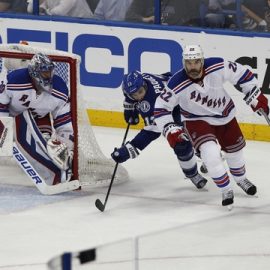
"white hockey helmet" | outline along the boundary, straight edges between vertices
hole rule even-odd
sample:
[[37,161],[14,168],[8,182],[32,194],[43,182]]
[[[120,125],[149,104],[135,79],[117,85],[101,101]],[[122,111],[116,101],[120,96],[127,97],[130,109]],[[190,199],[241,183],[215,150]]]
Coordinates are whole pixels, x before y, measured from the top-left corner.
[[183,61],[186,60],[198,59],[202,59],[204,58],[202,49],[201,48],[199,45],[186,45],[184,49],[182,54],[183,60]]

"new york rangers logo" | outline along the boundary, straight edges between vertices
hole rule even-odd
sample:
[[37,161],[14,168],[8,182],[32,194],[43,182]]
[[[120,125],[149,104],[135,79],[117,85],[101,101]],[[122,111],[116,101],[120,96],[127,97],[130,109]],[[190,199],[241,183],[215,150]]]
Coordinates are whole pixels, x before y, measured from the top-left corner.
[[5,90],[5,86],[6,86],[4,83],[4,81],[1,81],[0,88],[0,93],[4,93],[2,92]]

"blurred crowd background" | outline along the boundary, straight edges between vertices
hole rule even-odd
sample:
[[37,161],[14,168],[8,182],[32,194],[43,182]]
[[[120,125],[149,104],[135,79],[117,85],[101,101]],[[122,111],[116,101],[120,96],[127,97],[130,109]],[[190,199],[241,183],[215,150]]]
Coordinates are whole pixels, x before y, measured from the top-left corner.
[[21,13],[30,15],[45,16],[58,16],[73,17],[85,19],[121,21],[146,24],[156,24],[180,26],[195,27],[206,27],[216,29],[231,29],[245,31],[270,32],[270,0],[0,0],[0,12],[9,13]]

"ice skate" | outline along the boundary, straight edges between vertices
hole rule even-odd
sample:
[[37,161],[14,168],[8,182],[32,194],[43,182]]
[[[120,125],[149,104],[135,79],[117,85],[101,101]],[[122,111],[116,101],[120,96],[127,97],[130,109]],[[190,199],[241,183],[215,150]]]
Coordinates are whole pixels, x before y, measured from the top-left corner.
[[192,182],[198,189],[202,189],[206,184],[207,183],[207,179],[206,179],[198,173],[198,174],[193,177],[189,178]]
[[252,196],[256,194],[257,190],[256,186],[253,184],[247,179],[244,179],[242,180],[236,184],[241,187],[241,188],[246,194],[251,195],[252,195]]
[[227,206],[228,210],[232,210],[234,199],[234,193],[232,189],[222,192],[222,204],[223,206]]

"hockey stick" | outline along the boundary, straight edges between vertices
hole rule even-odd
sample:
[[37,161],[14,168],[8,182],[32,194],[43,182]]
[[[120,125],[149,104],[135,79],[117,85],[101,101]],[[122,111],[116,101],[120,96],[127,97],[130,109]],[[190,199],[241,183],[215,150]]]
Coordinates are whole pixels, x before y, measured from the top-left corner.
[[72,269],[72,261],[76,259],[78,260],[80,264],[83,264],[91,262],[96,260],[96,249],[94,248],[92,249],[85,250],[78,252],[67,252],[61,255],[55,257],[50,260],[47,264],[48,268],[51,270],[55,270],[66,269],[64,270]]
[[270,127],[270,119],[263,109],[259,109],[259,113],[261,113],[264,117]]
[[[111,179],[110,183],[106,196],[104,203],[101,202],[100,199],[96,199],[95,204],[96,207],[102,212],[104,211],[106,206],[107,202],[112,186],[118,166],[119,162],[116,162],[115,166]],[[125,144],[126,138],[129,130],[130,124],[129,122],[128,124],[125,133],[122,143],[122,147]]]
[[0,117],[0,156],[3,157],[7,157],[7,156],[11,157],[12,155],[13,136],[13,118],[11,117]]
[[22,169],[24,172],[30,179],[42,194],[47,195],[52,195],[74,190],[78,189],[80,187],[80,183],[79,180],[73,180],[68,182],[60,183],[56,185],[47,185],[45,181],[38,173],[24,155],[19,149],[14,141],[13,146],[13,156],[15,160]]

